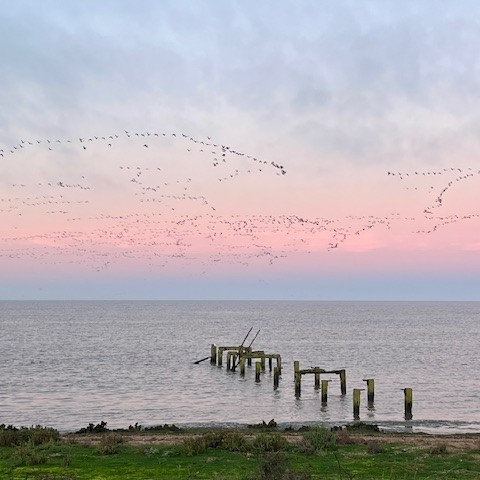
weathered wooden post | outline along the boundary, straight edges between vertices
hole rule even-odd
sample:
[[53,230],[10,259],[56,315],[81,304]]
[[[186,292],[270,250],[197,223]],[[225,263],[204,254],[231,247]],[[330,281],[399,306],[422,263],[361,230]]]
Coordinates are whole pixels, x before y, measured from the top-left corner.
[[260,359],[262,372],[265,372],[266,367],[265,356],[263,355]]
[[372,406],[374,402],[374,397],[375,383],[374,379],[364,379],[367,385],[367,398],[369,406]]
[[216,344],[211,344],[211,354],[210,361],[211,365],[216,365],[217,359],[217,347],[214,345]]
[[405,410],[405,420],[411,420],[413,417],[412,413],[413,393],[412,388],[405,388],[404,390]]
[[240,374],[243,378],[245,375],[245,358],[242,356],[241,356],[239,362],[240,370]]
[[294,371],[295,391],[295,396],[300,397],[301,393],[301,375],[300,370],[299,361],[294,361]]
[[[248,358],[247,360],[247,364],[248,366],[252,366],[252,358]],[[248,352],[251,353],[251,352],[252,351]]]
[[328,398],[328,386],[329,380],[322,380],[321,383],[321,398],[322,404],[327,404]]
[[346,371],[345,369],[341,369],[339,375],[340,373],[341,392],[342,395],[346,395],[347,391],[346,378]]
[[233,353],[231,357],[231,371],[234,372],[236,371],[237,359],[237,354],[235,353]]
[[220,366],[221,367],[223,363],[223,348],[219,347],[218,350],[218,366]]
[[317,390],[320,388],[320,373],[315,373],[315,380],[314,389]]
[[258,360],[255,364],[255,380],[256,382],[260,382],[261,366],[261,362],[259,361]]
[[274,369],[274,374],[273,372],[274,380],[274,387],[275,391],[278,387],[279,385],[279,371],[278,366],[275,366]]
[[278,372],[280,376],[282,372],[282,365],[281,356],[279,353],[277,356],[277,362]]
[[359,420],[360,418],[360,403],[361,389],[353,389],[353,410],[354,420]]
[[231,367],[231,360],[232,352],[227,352],[226,359],[226,367],[227,371],[230,371]]
[[271,357],[270,356],[268,360],[269,362],[269,370],[271,373],[272,369],[273,363],[273,358]]

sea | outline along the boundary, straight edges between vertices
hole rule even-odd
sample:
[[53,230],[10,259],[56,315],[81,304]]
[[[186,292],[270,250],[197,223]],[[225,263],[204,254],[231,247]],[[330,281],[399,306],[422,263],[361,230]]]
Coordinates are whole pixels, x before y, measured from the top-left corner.
[[[439,434],[480,432],[480,302],[354,302],[272,301],[2,301],[0,305],[0,423],[26,426],[39,424],[54,427],[64,432],[77,430],[89,424],[104,421],[113,429],[136,424],[151,426],[168,423],[180,426],[237,426],[275,420],[281,427],[317,424],[340,425],[353,421],[352,390],[366,387],[365,378],[375,379],[375,404],[369,407],[365,390],[361,395],[360,421],[378,425],[385,430],[426,432]],[[237,372],[227,372],[225,358],[223,367],[213,366],[208,360],[196,365],[194,361],[210,356],[210,345],[240,345],[252,326],[245,344],[260,330],[251,348],[282,355],[283,370],[278,389],[273,389],[273,374],[268,367],[256,383],[254,367],[247,368],[245,378]],[[346,369],[348,393],[342,397],[338,375],[324,375],[321,379],[330,379],[327,404],[322,404],[320,392],[314,388],[314,375],[303,377],[301,397],[295,397],[293,366],[295,360],[300,361],[300,368]],[[413,388],[413,418],[405,421],[403,388]]]

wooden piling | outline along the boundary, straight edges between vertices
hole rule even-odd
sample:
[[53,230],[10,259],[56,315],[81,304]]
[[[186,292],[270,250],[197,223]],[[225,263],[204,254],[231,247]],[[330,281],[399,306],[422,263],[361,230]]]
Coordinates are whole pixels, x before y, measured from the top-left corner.
[[278,372],[280,376],[282,372],[282,366],[281,355],[277,355],[277,362]]
[[240,374],[243,378],[245,375],[245,359],[242,355],[240,358],[239,364],[240,368]]
[[218,353],[217,357],[218,361],[218,366],[220,366],[221,367],[223,363],[223,348],[219,347],[218,349]]
[[273,361],[272,357],[269,357],[268,361],[269,363],[269,369],[270,373],[272,371]]
[[374,404],[374,399],[375,383],[374,379],[364,379],[367,385],[367,400],[370,407]]
[[329,380],[322,380],[321,383],[321,398],[322,404],[327,404],[328,398],[328,386]]
[[231,352],[227,352],[226,361],[226,365],[227,371],[230,371],[231,369],[231,356],[232,356]]
[[279,385],[279,371],[278,366],[275,366],[274,369],[273,373],[274,381],[274,387],[275,391],[278,387]]
[[260,359],[261,367],[262,372],[265,372],[266,366],[265,358],[263,355]]
[[301,376],[299,364],[299,361],[294,361],[294,371],[295,391],[295,395],[296,397],[300,397],[301,393]]
[[217,348],[215,344],[211,344],[211,354],[210,361],[211,365],[216,365],[217,359]]
[[252,358],[248,358],[247,360],[247,364],[248,366],[252,366]]
[[341,369],[339,373],[340,377],[341,389],[341,393],[342,395],[346,395],[347,391],[346,378],[346,371],[345,369]]
[[320,373],[315,373],[315,380],[314,389],[317,390],[320,388]]
[[256,382],[260,382],[260,376],[262,368],[261,367],[261,362],[259,361],[258,360],[255,364],[255,380]]
[[231,355],[231,371],[234,372],[236,371],[237,361],[237,359],[238,355],[234,353],[234,354]]
[[413,418],[412,411],[413,397],[413,393],[412,388],[405,388],[404,391],[405,411],[405,420],[410,420]]
[[353,410],[354,420],[359,420],[360,418],[360,403],[361,389],[353,389]]

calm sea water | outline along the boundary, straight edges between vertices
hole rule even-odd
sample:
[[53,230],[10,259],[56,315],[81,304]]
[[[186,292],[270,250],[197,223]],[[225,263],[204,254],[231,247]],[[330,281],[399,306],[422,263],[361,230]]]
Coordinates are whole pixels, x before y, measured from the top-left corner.
[[[352,388],[365,386],[363,378],[374,378],[376,382],[375,410],[368,410],[364,391],[360,419],[377,423],[387,428],[443,432],[480,432],[480,303],[457,302],[413,303],[405,302],[0,302],[0,422],[19,425],[42,424],[65,430],[77,429],[91,422],[107,421],[111,427],[124,427],[136,422],[145,425],[169,423],[196,425],[251,423],[272,419],[285,424],[303,424],[313,422],[341,423],[352,420]],[[239,344],[251,326],[262,329],[254,347],[282,354],[284,368],[279,390],[274,391],[272,376],[267,370],[260,383],[255,383],[253,369],[248,369],[245,378],[205,362],[197,366],[192,362],[210,354],[210,344]],[[327,369],[347,368],[348,395],[341,397],[338,377],[331,377],[328,407],[322,407],[319,392],[314,390],[313,377],[303,380],[301,399],[294,397],[293,360],[299,360],[302,367],[317,365]],[[403,387],[412,387],[414,391],[413,421],[405,422],[403,418]]]

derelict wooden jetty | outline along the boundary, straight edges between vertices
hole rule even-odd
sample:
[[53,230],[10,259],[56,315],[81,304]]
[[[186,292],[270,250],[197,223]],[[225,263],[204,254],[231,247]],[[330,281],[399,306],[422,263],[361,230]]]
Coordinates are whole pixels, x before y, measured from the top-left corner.
[[[248,346],[244,345],[253,328],[252,326],[240,345],[224,345],[218,346],[212,343],[210,355],[196,362],[197,364],[209,359],[212,366],[223,367],[223,362],[225,357],[227,371],[232,372],[239,370],[240,376],[244,377],[246,372],[246,366],[252,366],[252,361],[255,360],[255,381],[260,382],[262,373],[266,371],[266,363],[268,359],[269,371],[273,373],[273,388],[277,390],[282,372],[282,356],[278,353],[270,353],[264,350],[253,350],[252,345],[260,331],[259,329]],[[347,392],[347,383],[346,368],[326,370],[319,366],[315,366],[301,369],[299,361],[294,361],[293,378],[295,397],[300,398],[302,387],[302,377],[306,375],[314,375],[314,390],[321,390],[321,404],[326,407],[328,400],[328,390],[331,379],[322,379],[321,375],[338,375],[341,396],[345,396]],[[413,418],[412,414],[413,394],[411,388],[404,388],[404,418],[409,421]],[[352,392],[353,406],[353,420],[360,420],[361,392],[366,389],[354,388]],[[373,410],[375,397],[375,382],[374,378],[362,379],[366,383],[368,408]]]

